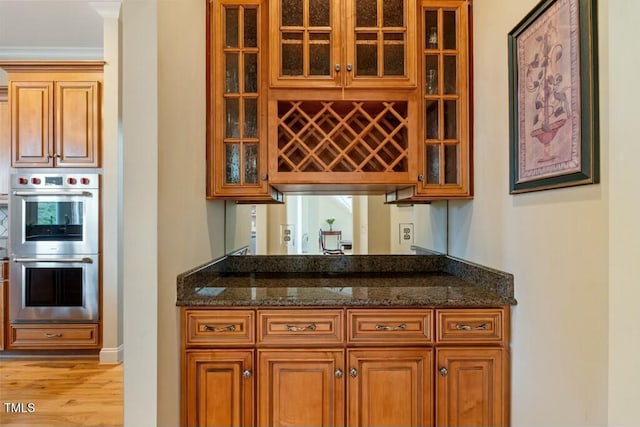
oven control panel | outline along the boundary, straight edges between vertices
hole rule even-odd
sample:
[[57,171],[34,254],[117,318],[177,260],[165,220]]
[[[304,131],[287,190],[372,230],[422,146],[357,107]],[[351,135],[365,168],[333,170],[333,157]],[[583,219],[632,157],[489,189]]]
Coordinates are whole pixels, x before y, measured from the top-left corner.
[[80,189],[84,188],[91,189],[95,189],[99,188],[99,174],[26,174],[18,173],[11,175],[11,189],[72,189],[76,188]]

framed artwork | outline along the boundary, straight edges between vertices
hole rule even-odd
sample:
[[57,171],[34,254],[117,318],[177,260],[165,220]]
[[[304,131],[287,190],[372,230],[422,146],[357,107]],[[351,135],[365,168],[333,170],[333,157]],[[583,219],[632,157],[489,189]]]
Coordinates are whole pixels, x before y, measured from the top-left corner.
[[543,0],[526,16],[516,26],[508,35],[509,59],[510,144],[510,194],[594,183],[599,182],[599,138],[596,0]]

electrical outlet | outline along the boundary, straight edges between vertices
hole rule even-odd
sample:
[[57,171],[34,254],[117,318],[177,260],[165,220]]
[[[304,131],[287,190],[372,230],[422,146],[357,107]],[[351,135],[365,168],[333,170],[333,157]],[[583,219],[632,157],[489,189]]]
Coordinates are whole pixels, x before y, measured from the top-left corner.
[[289,247],[294,246],[295,238],[294,240],[295,234],[295,226],[292,224],[281,224],[281,245]]
[[414,241],[414,227],[413,223],[399,223],[399,244],[402,246],[408,246],[413,245]]

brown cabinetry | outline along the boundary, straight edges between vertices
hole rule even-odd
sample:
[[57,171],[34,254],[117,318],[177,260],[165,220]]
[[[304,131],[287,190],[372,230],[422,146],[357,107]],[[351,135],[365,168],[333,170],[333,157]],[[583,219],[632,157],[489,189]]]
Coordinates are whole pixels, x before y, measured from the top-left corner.
[[266,6],[262,0],[217,0],[207,3],[208,18],[207,109],[207,197],[253,202],[282,201],[282,195],[270,188],[267,181],[267,165],[266,88],[265,84],[267,71]]
[[[505,426],[509,424],[509,407],[508,308],[454,309],[418,309],[386,307],[382,309],[221,309],[183,309],[182,415],[184,425],[193,426],[220,425],[265,426],[434,426]],[[208,338],[194,338],[206,332]]]
[[6,202],[8,196],[9,186],[9,175],[11,147],[9,114],[8,95],[8,86],[0,86],[0,171],[3,171],[0,174],[0,203]]
[[98,167],[100,162],[102,62],[90,63],[44,62],[0,63],[8,72],[12,158],[12,167]]
[[183,409],[184,425],[191,426],[214,426],[253,427],[254,407],[253,350],[208,350],[206,351],[189,351],[184,355],[183,386]]
[[258,350],[258,375],[257,426],[344,426],[344,351],[333,349],[304,350],[287,348],[274,350]]
[[99,332],[99,324],[9,324],[8,332],[9,334],[8,349],[35,349],[39,350],[96,349],[100,347]]
[[415,86],[415,76],[416,72],[415,57],[412,53],[415,47],[416,29],[412,22],[415,12],[415,2],[410,0],[333,0],[329,1],[303,0],[297,1],[277,0],[270,3],[270,47],[274,60],[270,68],[270,84],[274,87],[376,87],[390,86],[395,88],[405,86]]
[[433,391],[433,348],[393,348],[391,349],[360,349],[348,351],[349,367],[348,398],[348,426],[433,426],[432,417]]
[[415,201],[471,197],[470,90],[469,0],[351,0],[347,1],[285,0],[214,0],[209,2],[208,121],[208,197],[245,201],[283,201],[280,192],[309,193],[386,193],[390,202],[412,197]]
[[2,261],[0,264],[0,351],[3,351],[5,348],[5,325],[7,321],[6,317],[7,317],[8,306],[6,302],[8,295],[8,277],[9,271],[8,266],[8,262]]

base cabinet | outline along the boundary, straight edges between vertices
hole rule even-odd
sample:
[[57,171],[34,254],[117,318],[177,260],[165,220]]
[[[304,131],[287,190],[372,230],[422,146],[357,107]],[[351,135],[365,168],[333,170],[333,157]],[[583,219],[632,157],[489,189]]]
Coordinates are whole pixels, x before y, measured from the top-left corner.
[[370,349],[349,351],[348,414],[348,426],[405,426],[432,426],[432,417],[433,349]]
[[183,389],[183,408],[186,408],[186,426],[211,426],[248,427],[253,426],[254,406],[253,354],[253,350],[236,351],[218,350],[188,352],[186,356],[186,384]]
[[258,350],[259,365],[258,384],[258,426],[326,426],[337,427],[344,426],[344,380],[343,376],[344,354],[343,350],[314,350],[280,349],[278,350]]
[[437,359],[438,373],[436,383],[437,404],[436,411],[436,425],[441,427],[466,426],[470,427],[497,426],[508,425],[508,419],[506,411],[508,400],[505,368],[507,364],[507,354],[505,350],[492,348],[449,348],[437,350]]
[[369,309],[209,309],[185,308],[182,313],[183,331],[182,394],[182,424],[188,426],[287,426],[312,427],[409,426],[414,427],[509,426],[508,354],[509,308],[473,309],[385,309]]

